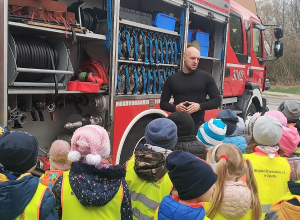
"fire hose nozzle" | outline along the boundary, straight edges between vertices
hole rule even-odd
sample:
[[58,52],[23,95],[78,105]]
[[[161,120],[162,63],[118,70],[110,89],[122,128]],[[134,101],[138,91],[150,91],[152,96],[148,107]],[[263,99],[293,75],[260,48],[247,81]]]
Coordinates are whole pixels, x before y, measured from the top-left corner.
[[66,126],[63,126],[67,129],[77,128],[82,126],[83,125],[82,122],[76,122],[72,123],[68,123],[64,125]]
[[103,125],[103,121],[102,117],[92,117],[88,120],[84,120],[72,123],[68,122],[70,123],[65,124],[64,128],[65,127],[67,129],[78,128],[83,126],[92,124],[93,125]]

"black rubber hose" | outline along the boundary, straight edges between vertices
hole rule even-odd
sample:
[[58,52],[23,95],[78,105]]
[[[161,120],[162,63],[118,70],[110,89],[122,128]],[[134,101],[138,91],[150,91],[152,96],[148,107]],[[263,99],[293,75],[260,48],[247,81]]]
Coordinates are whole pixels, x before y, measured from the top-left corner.
[[[18,35],[13,35],[15,41],[17,54],[16,58],[17,66],[22,68],[45,69],[53,69],[53,70],[57,69],[59,61],[59,56],[57,51],[46,41],[41,38]],[[19,73],[16,79],[16,82],[36,82],[40,80],[49,74],[33,73]],[[57,79],[56,75],[54,74],[56,78],[53,82],[57,84]]]

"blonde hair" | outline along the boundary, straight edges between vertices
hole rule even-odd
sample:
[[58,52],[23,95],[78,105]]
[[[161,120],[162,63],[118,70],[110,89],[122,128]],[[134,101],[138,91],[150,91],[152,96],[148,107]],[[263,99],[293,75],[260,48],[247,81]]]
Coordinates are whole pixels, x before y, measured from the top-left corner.
[[[215,160],[218,164],[216,172],[218,174],[218,178],[216,184],[216,189],[213,198],[211,202],[211,207],[206,215],[211,219],[213,219],[217,213],[219,208],[222,204],[224,195],[225,181],[232,177],[237,182],[246,172],[246,183],[248,187],[251,192],[251,196],[252,200],[251,203],[252,215],[251,220],[260,220],[262,212],[260,203],[258,195],[258,189],[256,181],[254,176],[253,171],[252,165],[248,158],[246,160],[247,166],[245,166],[242,153],[235,145],[229,144],[222,144],[217,150],[215,154]],[[227,155],[228,161],[223,156],[221,159],[221,155]]]

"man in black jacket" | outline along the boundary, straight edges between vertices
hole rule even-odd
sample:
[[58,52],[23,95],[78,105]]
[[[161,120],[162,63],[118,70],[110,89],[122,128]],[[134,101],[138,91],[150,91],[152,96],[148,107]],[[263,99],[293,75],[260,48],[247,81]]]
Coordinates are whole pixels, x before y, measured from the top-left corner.
[[[160,106],[161,109],[169,112],[184,111],[188,112],[192,116],[194,123],[193,135],[196,135],[199,128],[204,122],[204,116],[205,110],[215,109],[219,107],[221,103],[220,93],[214,80],[212,76],[208,73],[204,71],[197,69],[200,58],[200,52],[194,47],[188,47],[183,56],[184,64],[183,70],[176,73],[167,78],[162,91]],[[174,101],[173,105],[169,103],[170,99],[173,95]],[[207,102],[206,100],[207,94],[210,98]]]
[[175,112],[168,116],[168,119],[172,120],[176,125],[177,127],[177,131],[178,139],[176,144],[174,150],[177,150],[186,151],[206,161],[207,153],[206,147],[203,143],[197,139],[195,135],[192,135],[194,124],[193,120],[190,114],[184,111],[177,111],[179,112]]

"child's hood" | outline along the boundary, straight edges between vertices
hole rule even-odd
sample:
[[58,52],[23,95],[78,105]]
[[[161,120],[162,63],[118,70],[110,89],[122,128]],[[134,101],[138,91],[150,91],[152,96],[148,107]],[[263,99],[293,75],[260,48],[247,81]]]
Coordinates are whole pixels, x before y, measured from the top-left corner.
[[27,175],[17,180],[13,180],[3,181],[6,179],[4,175],[0,173],[0,220],[4,220],[13,219],[22,213],[28,204],[31,200],[35,193],[39,183],[39,179],[31,175]]
[[72,164],[69,179],[72,190],[81,204],[84,206],[103,206],[113,199],[117,193],[121,185],[121,181],[125,179],[125,169],[121,167],[117,166],[106,165],[96,168],[95,166],[89,165],[80,162],[76,162]]
[[166,167],[166,155],[170,153],[171,153],[171,151],[156,146],[148,145],[142,146],[144,145],[140,145],[136,148],[135,153],[135,161],[134,170],[138,177],[142,179],[150,182],[154,182],[160,180],[168,171]]
[[232,219],[239,218],[245,215],[250,208],[252,199],[251,196],[251,192],[248,187],[247,187],[245,182],[241,181],[235,182],[231,181],[227,181],[225,184],[224,195],[222,204],[220,208],[219,209],[219,213],[223,215],[225,217],[229,219]]

